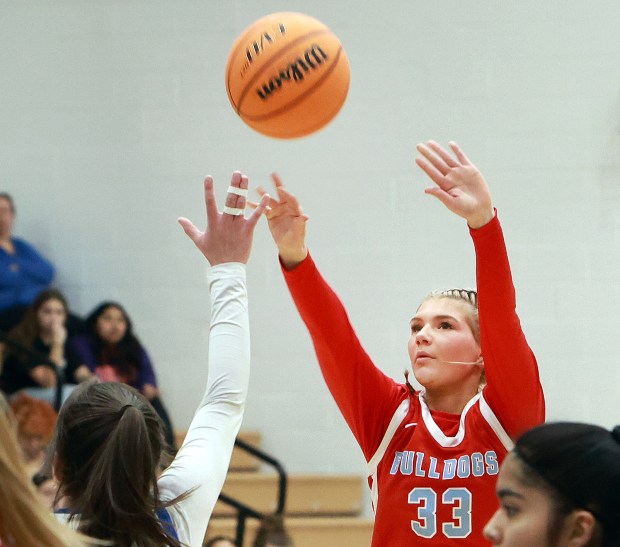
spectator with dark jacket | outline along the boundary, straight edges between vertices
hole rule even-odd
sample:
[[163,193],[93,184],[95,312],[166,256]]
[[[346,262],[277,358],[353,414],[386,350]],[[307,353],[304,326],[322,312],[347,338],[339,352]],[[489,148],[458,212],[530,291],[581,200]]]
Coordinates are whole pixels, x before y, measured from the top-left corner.
[[[0,377],[0,388],[10,396],[22,390],[32,397],[56,404],[56,395],[57,374],[52,365],[63,369],[67,368],[67,377],[74,376],[71,366],[67,367],[67,334],[66,323],[68,312],[66,299],[60,291],[53,289],[48,289],[39,294],[32,305],[28,308],[21,322],[6,337],[18,345],[6,344]],[[76,386],[69,383],[62,386],[62,402],[66,399]]]

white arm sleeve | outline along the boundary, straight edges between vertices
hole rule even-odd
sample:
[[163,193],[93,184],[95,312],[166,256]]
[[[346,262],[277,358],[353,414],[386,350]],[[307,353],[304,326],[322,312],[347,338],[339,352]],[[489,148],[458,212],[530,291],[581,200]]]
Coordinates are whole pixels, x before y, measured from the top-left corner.
[[225,479],[236,436],[240,428],[249,379],[250,345],[245,265],[240,263],[226,263],[209,268],[208,279],[211,297],[211,320],[209,342],[208,377],[206,392],[189,428],[187,435],[172,464],[160,477],[158,484],[162,501],[169,501],[182,494],[192,490],[188,497],[168,508],[180,541],[189,546],[202,546],[207,525]]

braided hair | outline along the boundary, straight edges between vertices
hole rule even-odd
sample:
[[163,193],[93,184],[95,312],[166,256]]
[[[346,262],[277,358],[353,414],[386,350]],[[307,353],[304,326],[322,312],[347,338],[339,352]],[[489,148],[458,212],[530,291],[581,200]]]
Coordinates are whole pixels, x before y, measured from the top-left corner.
[[449,289],[432,291],[422,302],[418,308],[425,302],[431,299],[450,299],[466,303],[471,307],[471,313],[466,316],[466,319],[471,329],[477,343],[480,344],[480,334],[478,308],[478,296],[476,291],[472,289],[460,288],[453,288]]

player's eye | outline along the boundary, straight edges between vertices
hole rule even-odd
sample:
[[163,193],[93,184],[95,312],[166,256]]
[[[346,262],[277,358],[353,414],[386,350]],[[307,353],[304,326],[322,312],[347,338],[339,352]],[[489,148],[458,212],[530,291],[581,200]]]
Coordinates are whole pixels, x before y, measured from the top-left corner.
[[418,324],[412,324],[411,327],[411,331],[412,333],[416,333],[420,331],[422,327]]
[[510,518],[515,517],[518,513],[519,511],[517,507],[513,505],[509,504],[502,504],[501,506],[507,517]]
[[447,329],[452,329],[453,327],[451,323],[447,321],[443,321],[439,324],[439,328],[449,330]]

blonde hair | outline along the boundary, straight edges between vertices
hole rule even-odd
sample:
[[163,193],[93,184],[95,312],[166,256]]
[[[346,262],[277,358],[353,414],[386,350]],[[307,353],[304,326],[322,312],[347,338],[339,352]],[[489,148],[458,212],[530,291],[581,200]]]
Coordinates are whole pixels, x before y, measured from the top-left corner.
[[15,431],[6,412],[0,412],[0,508],[0,543],[6,547],[12,546],[33,545],[48,547],[82,547],[93,543],[57,521],[39,499],[21,464]]
[[480,345],[480,333],[478,307],[478,301],[477,292],[473,289],[451,288],[453,289],[439,290],[432,291],[422,302],[420,306],[425,302],[432,299],[450,299],[462,302],[469,305],[470,309],[470,313],[466,315],[466,320],[471,329],[477,343]]

